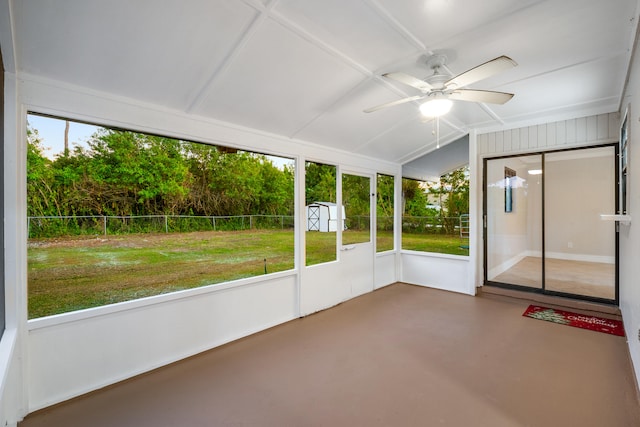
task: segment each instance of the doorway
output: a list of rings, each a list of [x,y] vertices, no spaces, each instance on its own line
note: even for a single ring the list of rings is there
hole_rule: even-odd
[[[375,251],[372,236],[372,212],[375,212],[375,189],[371,186],[376,184],[372,176],[346,173],[341,173],[341,189],[343,208],[343,217],[344,225],[341,231],[341,250],[340,254],[341,276],[350,286],[350,296],[355,297],[374,290],[374,263]]]
[[[617,270],[617,231],[615,222],[602,220],[600,215],[614,213],[617,205],[616,161],[617,157],[616,145],[604,146],[486,159],[484,163],[484,284],[611,304],[618,304]]]

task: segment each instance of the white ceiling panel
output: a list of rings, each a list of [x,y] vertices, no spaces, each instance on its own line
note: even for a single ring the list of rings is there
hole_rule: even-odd
[[[541,2],[540,0],[517,1],[507,0],[460,0],[456,1],[444,0],[410,0],[406,1],[386,0],[379,0],[380,4],[386,9],[413,34],[422,41],[427,49],[440,49],[445,47],[450,39],[481,31],[482,27],[494,21],[507,17],[516,12],[526,10],[530,5]]]
[[[153,1],[133,1],[65,0],[64,4],[54,1],[15,1],[17,45],[21,70],[28,73],[180,109],[184,109],[198,93],[211,74],[227,55],[257,14],[255,10],[240,2],[212,1],[189,1],[189,8],[181,2],[163,2],[162,7]],[[214,27],[218,36],[212,37]]]
[[[617,59],[579,65],[525,80],[507,86],[507,90],[511,90],[517,94],[507,105],[494,107],[497,114],[506,120],[529,117],[537,114],[548,113],[555,111],[564,112],[570,107],[575,110],[586,110],[595,109],[601,112],[616,111],[621,96],[615,95],[621,92],[620,82],[624,80],[624,76],[617,75],[624,67],[625,59]],[[560,106],[553,100],[560,97],[564,100]]]
[[[451,111],[441,119],[440,140],[445,144],[463,136],[472,129],[514,127],[525,121],[530,124],[616,111],[620,105],[638,21],[640,0],[306,0],[185,0],[180,2],[71,0],[10,0],[11,17],[0,21],[12,23],[13,32],[0,31],[3,52],[10,52],[17,72],[143,101],[171,109],[386,160],[409,161],[436,148],[433,123],[421,123],[418,100],[367,114],[362,109],[422,93],[416,88],[381,77],[384,72],[404,72],[422,80],[433,73],[425,61],[435,53],[448,57],[444,70],[456,75],[498,56],[509,55],[519,66],[470,84],[469,88],[513,92],[514,98],[502,106],[456,101]]]
[[[263,21],[251,38],[222,74],[215,81],[197,113],[287,136],[291,136],[330,107],[347,92],[361,82],[364,77],[362,73],[345,64],[330,53],[309,42],[277,22],[269,19]]]
[[[326,42],[358,63],[369,69],[373,70],[395,59],[413,54],[417,47],[394,27],[389,25],[381,15],[372,7],[371,2],[356,0],[346,1],[340,0],[307,1],[291,0],[283,0],[277,3],[276,10],[286,18],[300,26],[314,36]]]
[[[316,141],[331,146],[336,147],[357,149],[371,140],[410,120],[420,120],[415,104],[400,105],[397,107],[374,113],[363,113],[364,109],[369,107],[400,98],[397,94],[389,91],[381,85],[369,79],[357,87],[346,96],[337,102],[323,114],[295,135],[297,138]]]
[[[410,120],[395,127],[393,131],[381,135],[368,143],[359,149],[360,154],[370,153],[375,157],[386,159],[399,162],[422,155],[427,152],[436,149],[437,143],[434,124],[431,122],[423,123],[419,120]],[[450,126],[446,120],[441,120],[439,138],[441,144],[445,144],[450,141],[457,139],[463,135],[456,129]],[[398,135],[402,135],[401,143],[398,139]]]

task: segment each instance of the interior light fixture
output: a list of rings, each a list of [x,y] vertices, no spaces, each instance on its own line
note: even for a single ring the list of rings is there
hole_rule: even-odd
[[[439,117],[449,112],[453,104],[451,100],[443,98],[438,98],[426,102],[420,105],[419,109],[420,109],[421,114],[427,117]]]
[[[531,169],[533,170],[528,170],[528,174],[533,175],[539,175],[543,173],[544,172],[540,169]]]

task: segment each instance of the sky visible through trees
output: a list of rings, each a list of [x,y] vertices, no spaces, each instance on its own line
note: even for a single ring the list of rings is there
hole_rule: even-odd
[[[293,160],[140,133],[69,122],[69,151],[64,151],[65,120],[29,114],[28,118],[27,191],[29,216],[130,215],[294,215],[294,169]],[[436,194],[443,203],[439,215],[456,216],[468,212],[468,173],[462,168],[444,176],[439,184],[429,188],[417,181],[403,179],[403,211],[406,216],[433,216],[435,212],[429,211],[427,193]],[[307,163],[306,168],[306,201],[336,201],[335,166]],[[343,185],[343,200],[348,203],[351,215],[369,215],[369,191],[356,185]],[[378,181],[379,202],[393,196],[393,181]],[[393,203],[377,203],[377,215],[393,217]]]

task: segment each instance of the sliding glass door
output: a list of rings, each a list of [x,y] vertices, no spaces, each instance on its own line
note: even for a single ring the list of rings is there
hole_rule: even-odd
[[[502,283],[539,289],[542,289],[543,282],[542,275],[542,185],[540,172],[542,168],[542,155],[531,155],[488,160],[486,166],[485,208],[486,232],[486,268],[487,280]]]
[[[485,283],[549,294],[572,296],[583,299],[607,302],[617,301],[616,280],[616,231],[614,222],[601,220],[600,214],[615,213],[616,201],[615,163],[616,155],[615,146],[607,146],[485,160]]]
[[[548,291],[581,295],[611,300],[615,300],[615,271],[616,235],[614,222],[601,220],[600,214],[615,213],[616,202],[615,165],[615,147],[609,147],[569,151],[546,154],[545,159],[545,283]]]

